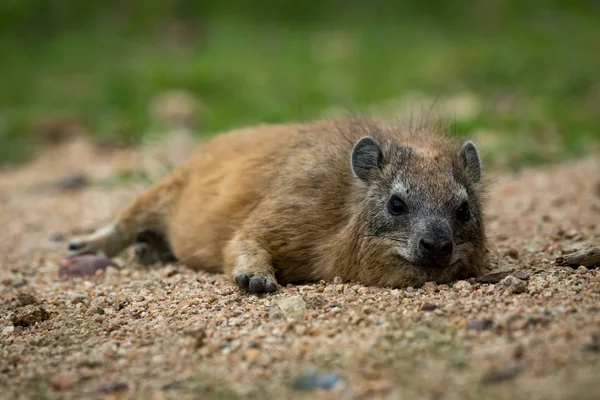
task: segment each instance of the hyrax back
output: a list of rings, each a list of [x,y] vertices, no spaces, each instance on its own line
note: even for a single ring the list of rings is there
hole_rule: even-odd
[[[471,142],[460,143],[446,136],[437,128],[422,127],[416,130],[361,119],[289,125],[266,125],[229,132],[199,146],[186,162],[143,194],[110,225],[89,236],[74,240],[70,246],[73,253],[101,251],[110,256],[117,254],[133,243],[138,232],[151,231],[166,239],[174,256],[182,263],[192,268],[224,272],[242,288],[255,292],[272,292],[281,284],[333,279],[337,275],[344,280],[370,285],[397,287],[420,285],[427,281],[445,282],[479,274],[486,268],[486,241],[483,221],[481,168],[477,150]]]

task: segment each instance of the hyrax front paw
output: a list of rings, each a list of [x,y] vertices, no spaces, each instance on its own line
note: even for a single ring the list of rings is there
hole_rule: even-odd
[[[151,265],[159,263],[166,264],[176,262],[177,258],[173,254],[170,245],[164,236],[153,231],[147,230],[139,230],[135,238],[134,243],[135,254],[139,264],[146,265]]]
[[[277,287],[277,283],[274,276],[269,273],[249,273],[243,272],[235,274],[234,279],[236,283],[241,289],[249,291],[253,293],[271,293],[276,291]]]
[[[108,257],[114,256],[127,246],[123,237],[115,225],[109,225],[89,235],[78,237],[71,240],[68,247],[69,252],[68,256],[71,257],[83,254],[96,254],[100,253]]]

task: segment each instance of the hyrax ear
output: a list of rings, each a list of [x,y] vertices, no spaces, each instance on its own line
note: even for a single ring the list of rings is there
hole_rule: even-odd
[[[472,182],[477,183],[481,178],[481,164],[480,159],[477,148],[475,147],[474,143],[470,141],[466,141],[461,148],[459,154],[462,165],[468,177]]]
[[[373,179],[373,172],[380,170],[383,159],[383,155],[380,145],[371,137],[367,136],[360,139],[355,145],[352,152],[351,160],[351,164],[353,172],[358,178],[365,182],[368,182]]]

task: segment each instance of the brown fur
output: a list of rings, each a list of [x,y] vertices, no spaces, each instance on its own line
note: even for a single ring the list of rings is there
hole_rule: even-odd
[[[132,244],[137,230],[146,229],[163,233],[180,262],[192,268],[225,273],[233,279],[242,273],[275,281],[281,284],[333,279],[337,275],[344,280],[371,285],[396,287],[417,286],[429,280],[444,282],[481,273],[486,265],[485,237],[482,229],[475,242],[464,248],[465,255],[460,262],[441,270],[409,265],[391,254],[396,243],[384,237],[366,235],[366,228],[371,222],[365,208],[366,199],[373,195],[367,186],[352,173],[350,157],[354,144],[363,136],[371,136],[381,144],[386,161],[391,165],[399,161],[398,146],[409,147],[416,156],[405,171],[432,194],[431,201],[442,203],[450,200],[451,194],[440,176],[452,172],[466,183],[481,219],[482,183],[470,184],[462,171],[458,155],[461,143],[446,137],[437,126],[422,125],[415,129],[363,119],[351,119],[290,125],[266,125],[236,130],[219,136],[199,146],[184,163],[142,195],[109,226],[89,236],[75,240],[75,253],[102,251],[111,257]]]

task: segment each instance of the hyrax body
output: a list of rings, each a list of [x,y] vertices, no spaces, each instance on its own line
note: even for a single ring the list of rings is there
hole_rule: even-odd
[[[154,247],[169,251],[183,264],[196,269],[223,271],[241,288],[254,292],[273,292],[279,284],[327,280],[339,276],[345,281],[377,286],[395,287],[418,286],[427,281],[446,282],[479,274],[486,268],[486,242],[482,212],[482,182],[479,155],[472,141],[458,142],[446,136],[437,128],[410,129],[363,119],[351,119],[291,125],[265,125],[222,134],[199,146],[188,159],[168,176],[141,195],[110,224],[90,235],[73,240],[70,244],[72,254],[100,252],[113,257],[143,236],[158,238]]]

